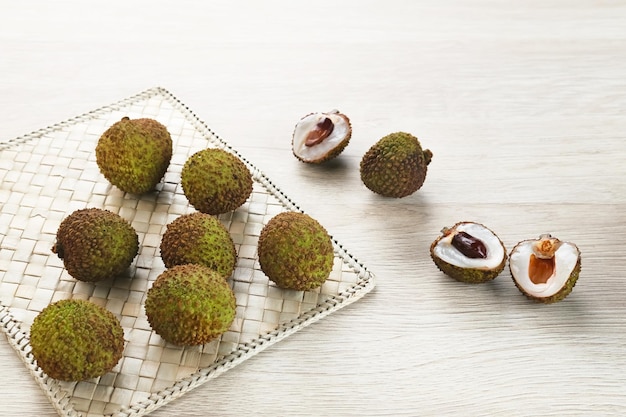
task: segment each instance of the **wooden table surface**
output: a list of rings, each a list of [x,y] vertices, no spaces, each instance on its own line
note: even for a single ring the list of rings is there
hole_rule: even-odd
[[[377,276],[377,288],[361,300],[292,336],[152,414],[156,416],[327,416],[501,415],[505,416],[626,415],[626,53],[626,3],[618,1],[560,0],[514,2],[442,0],[332,1],[302,2],[237,0],[229,2],[161,1],[38,1],[6,3],[0,16],[0,141],[5,141],[158,85],[169,90],[261,170]],[[578,245],[582,253],[582,272],[573,293],[561,303],[543,305],[527,301],[514,286],[507,268],[492,284],[463,285],[439,273],[427,250],[442,228],[463,220],[480,221],[496,232],[509,250],[518,242],[547,232]],[[414,133],[434,155],[424,187],[408,198],[390,199],[374,195],[359,181],[359,159],[384,134],[402,130]],[[339,158],[321,167],[302,164],[291,155],[291,133],[296,121],[307,113],[338,108],[351,118],[354,130],[350,145]],[[55,411],[3,336],[0,342],[0,416],[56,416]]]

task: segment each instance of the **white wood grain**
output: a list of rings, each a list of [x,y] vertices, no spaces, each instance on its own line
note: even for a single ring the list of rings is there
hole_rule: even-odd
[[[7,140],[159,84],[169,89],[219,134],[266,173],[285,192],[378,276],[378,288],[363,300],[302,331],[151,415],[158,416],[324,415],[399,416],[432,415],[500,415],[504,416],[625,415],[626,411],[626,290],[624,283],[626,232],[626,4],[619,1],[549,1],[501,2],[482,0],[291,2],[285,0],[216,2],[168,1],[49,2],[37,1],[6,3],[0,18],[0,140]],[[441,228],[461,220],[478,220],[495,230],[509,249],[520,240],[548,232],[578,244],[583,254],[581,278],[570,298],[549,307],[526,301],[515,288],[507,270],[493,283],[477,286],[458,284],[439,273],[429,257],[428,247]],[[384,199],[369,192],[360,182],[358,168],[361,155],[380,137],[398,129],[414,133],[435,153],[424,188],[405,200]],[[339,108],[350,116],[355,130],[350,145],[338,159],[324,166],[307,166],[291,156],[290,137],[295,121],[309,112]],[[0,415],[57,415],[4,340],[0,344]]]

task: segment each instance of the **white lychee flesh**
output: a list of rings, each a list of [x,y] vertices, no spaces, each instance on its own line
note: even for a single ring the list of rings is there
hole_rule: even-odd
[[[576,245],[566,242],[559,242],[559,246],[554,253],[554,266],[551,274],[545,282],[534,282],[530,272],[531,264],[531,257],[535,252],[535,246],[539,240],[527,240],[519,243],[512,251],[510,255],[509,264],[512,276],[518,285],[529,295],[536,298],[546,298],[554,296],[566,285],[580,258],[580,251]]]
[[[491,230],[479,223],[468,222],[464,222],[456,225],[453,231],[442,237],[433,249],[433,254],[446,262],[453,265],[464,268],[492,270],[500,266],[506,254],[505,249],[499,239]],[[452,240],[454,236],[455,232],[464,232],[483,242],[487,249],[487,254],[486,258],[469,258],[452,245]]]
[[[293,151],[295,155],[305,162],[310,162],[317,161],[332,153],[338,146],[342,145],[344,141],[351,133],[351,127],[349,122],[345,116],[335,110],[327,113],[318,112],[310,114],[299,120],[295,127],[293,135]],[[319,123],[323,122],[328,117],[333,123],[333,129],[329,136],[319,143],[312,146],[306,146],[307,138],[310,132],[314,130]]]

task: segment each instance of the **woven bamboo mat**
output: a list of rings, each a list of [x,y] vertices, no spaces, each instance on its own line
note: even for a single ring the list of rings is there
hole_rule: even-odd
[[[256,247],[260,231],[270,218],[282,211],[302,210],[246,159],[255,181],[252,195],[242,207],[219,217],[232,236],[238,253],[237,267],[229,281],[236,295],[237,315],[232,327],[218,339],[202,346],[180,347],[165,343],[149,326],[143,308],[146,291],[165,268],[159,254],[160,240],[167,224],[179,216],[194,211],[185,198],[180,185],[180,173],[185,160],[198,150],[208,147],[219,147],[239,155],[190,110],[168,91],[158,87],[0,145],[0,326],[24,363],[61,416],[141,416],[175,399],[304,327],[359,299],[374,287],[374,275],[335,241],[335,264],[329,280],[319,289],[307,292],[278,289],[259,269]],[[125,332],[126,345],[123,357],[112,371],[97,379],[71,383],[52,380],[39,369],[30,352],[28,330],[35,316],[51,302],[69,298],[87,299],[108,309],[120,319]],[[98,283],[79,282],[67,274],[60,259],[50,251],[60,222],[74,210],[87,207],[104,208],[119,214],[132,223],[139,235],[140,251],[126,275]],[[174,153],[167,173],[155,192],[140,196],[126,194],[109,184],[99,172],[95,159],[95,146],[101,133],[124,116],[154,118],[167,126],[174,143]]]

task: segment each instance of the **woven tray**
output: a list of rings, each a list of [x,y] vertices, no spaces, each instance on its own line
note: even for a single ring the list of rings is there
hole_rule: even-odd
[[[198,150],[208,147],[218,147],[237,153],[169,92],[161,88],[153,88],[113,104],[18,138],[0,145],[0,326],[19,356],[62,416],[140,416],[148,413],[219,375],[287,336],[359,299],[374,287],[374,275],[335,241],[335,263],[330,278],[321,288],[308,292],[281,290],[269,282],[259,267],[256,249],[259,233],[266,222],[280,211],[302,211],[255,167],[244,159],[254,176],[253,193],[245,204],[234,212],[218,216],[231,232],[238,254],[237,268],[229,281],[236,295],[237,315],[232,327],[216,341],[200,346],[183,348],[166,343],[150,329],[143,308],[146,291],[165,268],[159,255],[160,240],[167,224],[182,214],[193,212],[180,188],[180,172],[186,159]],[[39,369],[30,352],[28,332],[35,316],[51,302],[70,298],[88,299],[115,313],[124,328],[126,343],[123,357],[114,370],[99,378],[76,383],[61,382],[48,377]],[[68,275],[61,261],[51,250],[60,221],[73,211],[84,207],[98,207],[110,210],[129,220],[139,234],[140,252],[131,266],[128,277],[96,283],[78,282]],[[157,191],[138,197],[125,194],[108,183],[100,173],[95,161],[95,145],[103,130],[124,116],[154,118],[167,126],[174,143],[174,154],[169,168]]]

